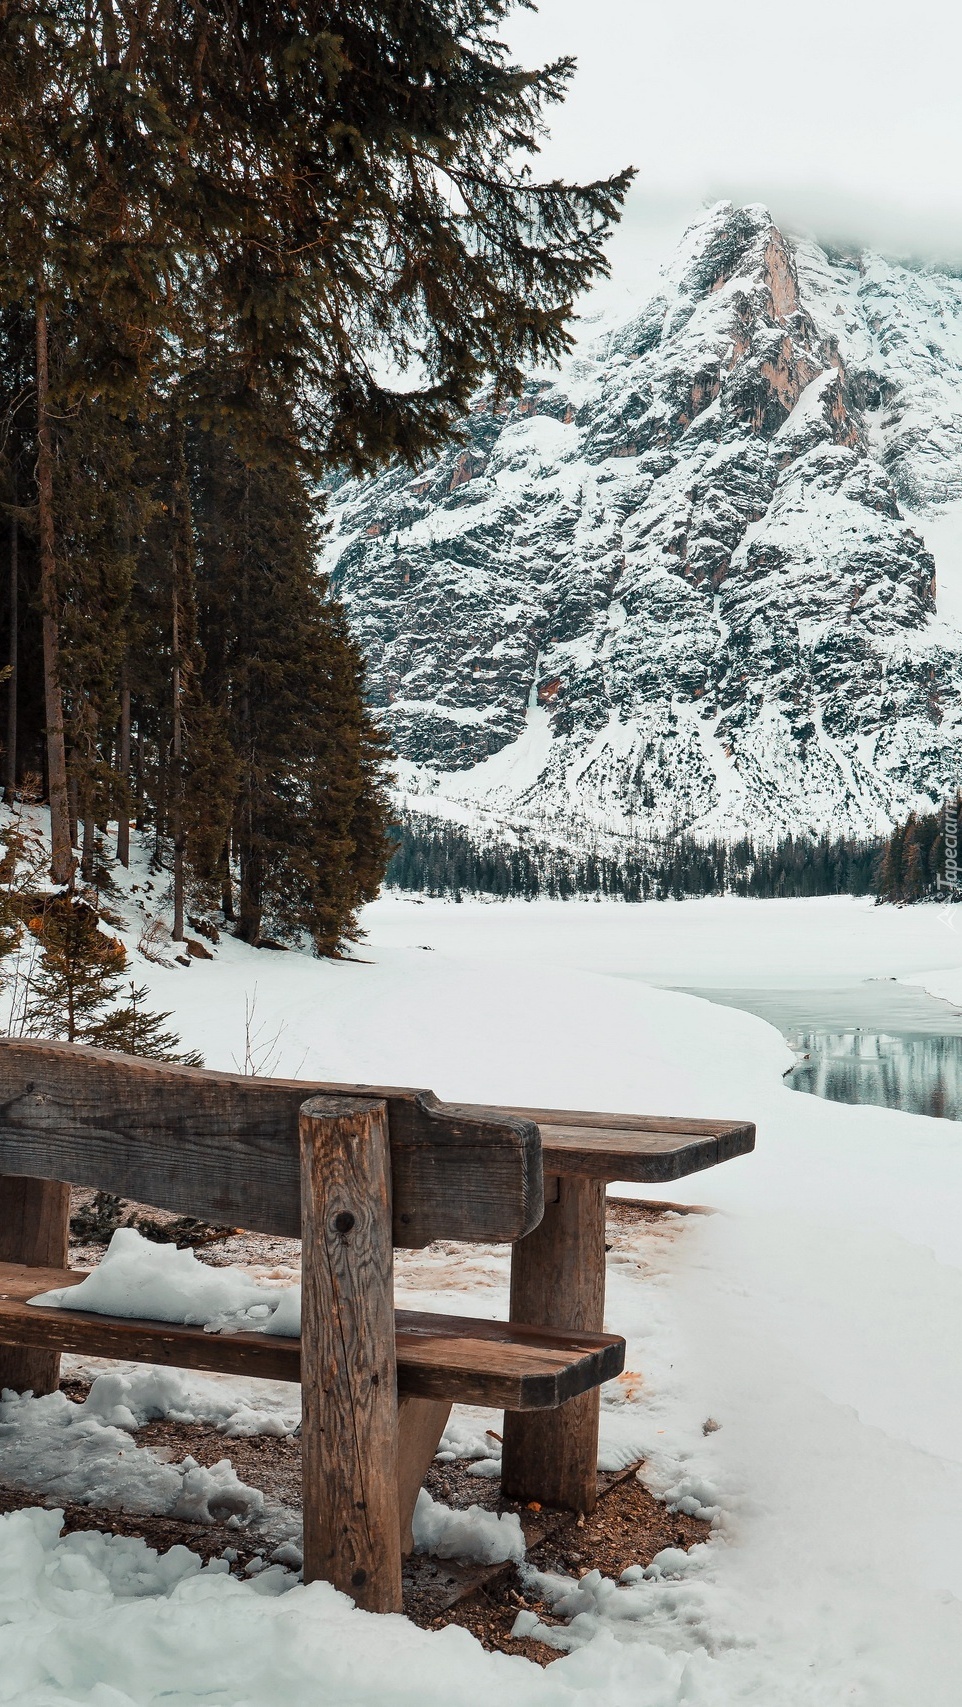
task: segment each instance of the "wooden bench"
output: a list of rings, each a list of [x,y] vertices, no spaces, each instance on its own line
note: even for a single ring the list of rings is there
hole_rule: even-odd
[[[0,1386],[48,1391],[58,1384],[60,1350],[301,1381],[303,1391],[304,1573],[332,1581],[373,1611],[400,1607],[400,1556],[410,1548],[413,1505],[454,1401],[505,1408],[503,1484],[510,1496],[589,1511],[596,1495],[598,1386],[623,1368],[624,1340],[603,1333],[605,1181],[667,1181],[749,1151],[755,1140],[751,1124],[440,1104],[430,1091],[258,1079],[155,1064],[82,1047],[0,1039],[0,1347]],[[201,1329],[29,1306],[29,1296],[82,1279],[67,1269],[68,1180],[208,1220],[302,1239],[303,1312],[301,1341],[258,1334],[208,1335]],[[437,1238],[512,1244],[511,1321],[500,1323],[393,1309],[393,1247],[420,1248]]]
[[[606,1282],[605,1231],[606,1184],[615,1181],[661,1185],[752,1152],[756,1130],[751,1122],[638,1116],[538,1108],[513,1108],[499,1111],[537,1124],[541,1133],[545,1207],[541,1222],[513,1246],[509,1313],[513,1321],[598,1331],[603,1327]],[[588,1392],[557,1410],[536,1415],[506,1414],[501,1477],[504,1494],[522,1501],[536,1500],[588,1512],[595,1504],[600,1405],[598,1392]]]
[[[311,1085],[162,1066],[86,1047],[0,1040],[0,1345],[0,1385],[42,1392],[57,1385],[61,1350],[301,1381],[305,1579],[326,1578],[374,1611],[401,1608],[401,1553],[410,1547],[413,1504],[454,1402],[522,1409],[559,1408],[622,1370],[624,1341],[601,1333],[393,1310],[393,1247],[420,1247],[438,1237],[511,1243],[533,1229],[544,1211],[540,1137],[536,1124],[498,1111],[442,1105],[427,1091],[389,1090],[379,1095],[313,1094]],[[302,1329],[300,1341],[258,1334],[205,1334],[202,1329],[29,1305],[36,1293],[83,1279],[67,1270],[69,1180],[194,1216],[302,1239]]]

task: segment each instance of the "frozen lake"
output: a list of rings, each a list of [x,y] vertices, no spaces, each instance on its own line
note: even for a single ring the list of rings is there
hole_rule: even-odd
[[[786,1081],[793,1089],[830,1099],[962,1120],[962,972],[962,906],[878,907],[871,900],[834,897],[786,901],[756,901],[727,898],[636,905],[558,902],[453,904],[389,896],[374,904],[366,914],[379,947],[414,948],[533,973],[540,993],[550,992],[554,970],[568,969],[690,993],[717,1004],[758,1015],[779,1030],[801,1059]],[[919,968],[933,968],[924,981],[943,980],[947,1001],[915,982]]]
[[[954,1120],[962,1119],[962,1008],[894,979],[853,980],[840,978],[815,988],[803,983],[773,988],[730,988],[683,986],[686,992],[755,1014],[776,1026],[799,1056],[799,1063],[785,1078],[790,1088],[840,1102],[877,1105]]]

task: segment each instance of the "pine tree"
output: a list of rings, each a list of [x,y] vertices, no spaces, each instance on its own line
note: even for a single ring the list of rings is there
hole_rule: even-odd
[[[325,469],[365,471],[397,455],[415,462],[451,439],[482,379],[517,393],[523,364],[554,359],[568,347],[572,299],[605,267],[602,244],[618,214],[631,174],[581,186],[537,182],[529,170],[548,104],[563,97],[570,63],[529,71],[513,66],[497,35],[510,1],[388,0],[371,9],[336,0],[242,0],[225,10],[154,0],[132,9],[104,0],[0,0],[0,323],[16,327],[19,353],[0,380],[23,455],[9,498],[27,593],[10,625],[20,684],[10,699],[22,757],[42,735],[56,882],[71,882],[77,815],[83,820],[86,870],[110,812],[129,814],[132,758],[164,857],[172,849],[177,933],[187,884],[221,882],[231,912],[231,861],[240,861],[242,935],[308,932],[323,953],[354,929],[357,906],[374,893],[385,863],[384,747],[364,708],[359,660],[325,588],[313,584],[310,560],[320,507],[316,477]],[[228,451],[243,504],[219,548],[192,515],[220,484]],[[186,491],[180,441],[206,446],[209,467],[192,464]],[[203,542],[202,589],[194,586],[194,552]],[[23,409],[25,360],[33,403]]]
[[[198,602],[205,663],[203,691],[208,704],[227,706],[236,785],[230,843],[239,865],[238,934],[254,944],[268,934],[294,939],[305,933],[321,953],[333,953],[341,936],[352,935],[357,908],[376,894],[387,859],[387,802],[381,778],[385,745],[364,704],[361,660],[339,607],[331,601],[315,570],[316,532],[311,494],[297,466],[246,466],[219,435],[201,435],[195,446],[195,511],[198,527]]]
[[[200,1064],[199,1056],[176,1054],[177,1036],[162,1029],[169,1014],[152,1015],[144,1006],[148,991],[131,983],[125,1000],[120,995],[128,963],[122,942],[100,930],[97,912],[76,896],[55,895],[28,922],[28,929],[38,944],[38,964],[33,971],[26,1005],[24,1029],[27,1035],[81,1042],[161,1060]]]
[[[179,1038],[175,1032],[164,1029],[165,1023],[171,1016],[169,1012],[153,1013],[145,1006],[150,994],[146,986],[137,986],[131,979],[122,998],[118,989],[114,993],[119,1004],[92,1025],[84,1040],[93,1045],[155,1060],[197,1066],[203,1065],[203,1058],[198,1052],[182,1052]]]

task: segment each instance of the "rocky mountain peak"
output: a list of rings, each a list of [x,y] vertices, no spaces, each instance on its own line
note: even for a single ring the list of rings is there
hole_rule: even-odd
[[[666,267],[660,291],[622,325],[580,348],[559,374],[533,376],[516,404],[479,396],[463,444],[416,474],[398,469],[336,493],[326,559],[368,658],[372,693],[392,732],[406,789],[433,810],[537,823],[567,836],[584,823],[600,834],[868,831],[941,794],[962,759],[962,637],[936,615],[933,559],[904,510],[962,497],[962,284],[953,278],[789,241],[764,207],[718,204],[693,226]]]

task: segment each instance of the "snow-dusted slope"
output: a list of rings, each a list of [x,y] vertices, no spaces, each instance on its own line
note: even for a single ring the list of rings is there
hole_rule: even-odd
[[[962,633],[936,610],[936,564],[923,537],[926,519],[962,498],[962,279],[787,241],[764,208],[719,204],[686,234],[655,298],[627,323],[578,351],[559,376],[533,378],[517,404],[478,400],[466,442],[414,476],[400,469],[336,493],[326,559],[368,657],[372,689],[401,757],[403,786],[444,810],[621,832],[870,831],[939,795],[962,771]]]

